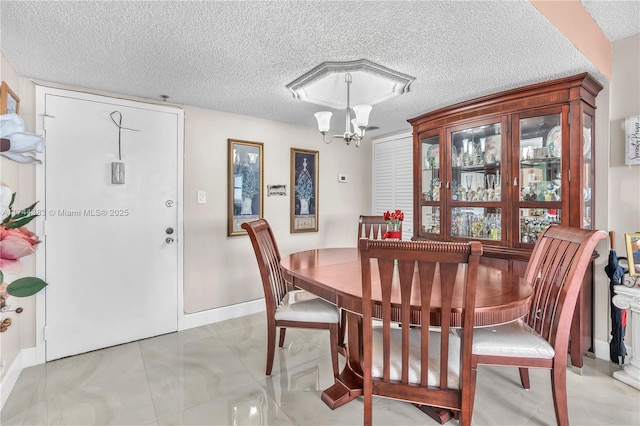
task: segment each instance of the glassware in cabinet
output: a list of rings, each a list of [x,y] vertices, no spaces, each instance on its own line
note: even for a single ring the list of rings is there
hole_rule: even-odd
[[[421,180],[422,196],[420,201],[421,209],[421,228],[419,232],[432,235],[441,233],[441,219],[440,212],[442,183],[441,168],[440,135],[425,136],[421,140]]]
[[[563,136],[562,117],[561,113],[555,113],[519,119],[519,157],[517,177],[519,192],[518,196],[520,208],[518,209],[519,237],[519,243],[526,244],[534,244],[538,235],[548,224],[561,222],[561,211],[563,195],[562,180],[562,146]]]
[[[502,198],[501,183],[502,172],[501,167],[501,123],[497,122],[451,132],[451,200],[461,202],[500,202]]]
[[[422,197],[423,201],[440,201],[440,191],[441,187],[440,172],[440,139],[438,135],[427,137],[422,139],[422,151],[421,155],[422,159],[422,188],[423,192]]]
[[[452,219],[451,232],[452,237],[460,237],[478,239],[483,239],[499,241],[502,237],[502,216],[500,208],[466,207],[453,207],[451,214]]]
[[[424,206],[424,204],[421,208],[422,214],[422,232],[430,234],[440,234],[441,230],[440,206]]]
[[[519,209],[520,225],[520,242],[527,244],[535,244],[538,238],[538,236],[548,225],[561,223],[561,209],[549,208],[522,208]]]

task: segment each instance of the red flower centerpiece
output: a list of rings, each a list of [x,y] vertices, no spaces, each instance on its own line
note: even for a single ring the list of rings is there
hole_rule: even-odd
[[[392,212],[388,211],[384,213],[383,217],[385,221],[387,221],[388,226],[387,231],[382,238],[392,238],[399,239],[401,238],[401,234],[400,230],[402,222],[404,219],[404,214],[401,210],[397,209]]]

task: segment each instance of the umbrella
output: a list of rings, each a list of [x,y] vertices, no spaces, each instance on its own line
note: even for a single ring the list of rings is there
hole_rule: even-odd
[[[624,364],[624,358],[627,354],[624,343],[624,339],[626,328],[626,311],[615,306],[612,301],[615,294],[613,286],[621,284],[623,275],[627,272],[620,264],[620,260],[627,258],[617,256],[614,247],[614,231],[609,231],[611,249],[609,253],[608,263],[605,267],[605,271],[610,280],[611,315],[612,329],[611,333],[612,337],[610,344],[610,357],[611,361],[617,364]]]

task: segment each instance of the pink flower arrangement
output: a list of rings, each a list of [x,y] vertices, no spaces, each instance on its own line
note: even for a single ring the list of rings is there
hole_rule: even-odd
[[[4,272],[11,273],[20,272],[21,264],[20,259],[33,253],[40,241],[36,234],[24,227],[37,216],[33,211],[36,203],[21,211],[14,214],[12,207],[15,200],[15,192],[10,197],[6,195],[11,193],[9,188],[1,187],[2,208],[3,214],[8,211],[7,215],[0,224],[0,311],[8,310],[6,303],[8,296],[23,297],[35,294],[47,285],[43,280],[35,277],[25,277],[17,279],[10,284],[4,282]],[[22,308],[18,308],[15,312],[20,312]],[[1,326],[0,331],[4,331]]]
[[[19,271],[20,267],[20,258],[27,256],[35,252],[35,248],[41,242],[36,234],[23,227],[15,228],[6,228],[4,223],[0,227],[0,270],[11,273]]]

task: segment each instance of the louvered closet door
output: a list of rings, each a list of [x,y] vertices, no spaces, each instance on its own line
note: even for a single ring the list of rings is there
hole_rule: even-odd
[[[403,225],[403,239],[410,239],[413,235],[413,176],[412,169],[413,165],[412,136],[404,136],[397,139],[386,139],[373,142],[373,186],[372,190],[373,196],[372,215],[382,215],[386,210],[399,209],[406,213]]]

